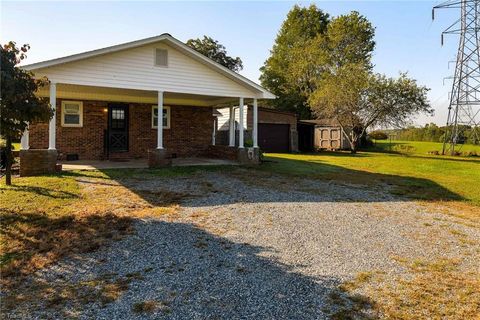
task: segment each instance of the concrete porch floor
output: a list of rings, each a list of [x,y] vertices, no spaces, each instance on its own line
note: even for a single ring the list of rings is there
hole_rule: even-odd
[[[92,160],[64,161],[59,162],[62,166],[62,170],[66,171],[77,170],[91,170],[114,169],[125,169],[148,168],[148,164],[146,159],[134,159],[126,161]],[[198,166],[221,165],[239,165],[235,161],[219,159],[199,158],[176,158],[172,160],[172,166]]]

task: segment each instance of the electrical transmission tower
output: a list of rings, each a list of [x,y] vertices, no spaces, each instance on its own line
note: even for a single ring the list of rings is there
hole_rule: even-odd
[[[434,19],[434,13],[436,9],[449,8],[455,8],[460,9],[460,18],[442,33],[442,46],[444,34],[459,34],[460,38],[456,61],[455,73],[453,77],[453,85],[449,103],[447,124],[442,154],[449,153],[454,155],[465,141],[476,143],[480,142],[480,53],[479,49],[480,43],[479,37],[480,29],[480,0],[451,0],[434,7],[432,11],[432,19]]]

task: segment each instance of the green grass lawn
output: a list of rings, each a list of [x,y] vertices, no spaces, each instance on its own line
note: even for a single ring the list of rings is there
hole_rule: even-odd
[[[386,147],[384,143],[380,144],[379,150],[371,150],[353,155],[346,152],[325,152],[313,154],[266,154],[267,163],[260,169],[279,173],[299,175],[360,184],[374,184],[383,183],[391,185],[394,193],[424,200],[458,200],[480,206],[480,192],[479,188],[480,174],[480,157],[455,157],[430,155],[426,153],[431,149],[441,147],[441,143],[407,142],[401,142],[410,145],[415,149],[409,149],[410,152],[398,152],[392,153],[382,152]],[[473,147],[480,150],[478,146]]]
[[[428,154],[436,151],[441,154],[443,146],[443,143],[433,142],[407,141],[392,141],[391,143],[387,140],[376,141],[374,149],[390,152],[411,153],[421,155],[428,155]],[[463,153],[476,152],[480,157],[480,145],[458,145],[455,149]]]

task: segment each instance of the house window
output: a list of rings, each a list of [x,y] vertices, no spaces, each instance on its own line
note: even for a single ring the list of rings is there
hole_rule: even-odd
[[[62,101],[61,120],[61,125],[64,127],[83,127],[83,102],[79,101]]]
[[[160,49],[156,48],[154,51],[155,66],[159,66],[166,67],[168,66],[168,51],[165,49]]]
[[[170,107],[164,105],[163,110],[163,128],[166,129],[170,129]],[[153,107],[152,105],[152,128],[157,128],[158,126],[158,106],[154,105]]]

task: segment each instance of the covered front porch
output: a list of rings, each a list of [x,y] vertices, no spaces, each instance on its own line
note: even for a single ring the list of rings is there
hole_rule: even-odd
[[[258,154],[257,125],[257,98],[215,96],[157,91],[138,90],[51,83],[49,88],[39,94],[49,98],[55,114],[48,124],[31,124],[21,139],[21,162],[24,167],[23,175],[28,175],[30,165],[26,163],[35,159],[35,166],[48,165],[43,161],[36,161],[40,150],[44,150],[45,157],[51,159],[55,157],[65,170],[107,168],[155,167],[169,165],[188,165],[232,164],[248,160],[248,154]],[[235,122],[233,105],[243,109],[248,102],[254,105],[252,143],[246,149],[244,127],[238,126],[238,144],[235,146]],[[225,146],[216,146],[215,135],[215,108],[230,106],[229,143]],[[26,155],[30,152],[37,151],[34,158]],[[52,168],[53,164],[49,161],[48,167]]]

